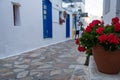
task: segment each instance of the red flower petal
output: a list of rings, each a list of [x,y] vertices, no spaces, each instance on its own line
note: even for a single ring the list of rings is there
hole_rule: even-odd
[[[119,22],[119,18],[118,17],[114,17],[113,19],[112,17],[112,24],[115,24]]]
[[[75,42],[77,46],[79,43],[79,39],[75,39],[77,40]]]
[[[78,46],[78,51],[83,52],[86,50],[85,47]]]
[[[101,43],[105,42],[107,39],[107,35],[104,34],[100,36],[99,35],[98,39],[100,42]]]
[[[101,34],[99,35],[103,34],[104,28],[102,27],[98,27],[100,28],[96,29],[96,33]]]
[[[120,23],[116,23],[115,25],[114,23],[114,28],[116,32],[119,32],[120,30]]]

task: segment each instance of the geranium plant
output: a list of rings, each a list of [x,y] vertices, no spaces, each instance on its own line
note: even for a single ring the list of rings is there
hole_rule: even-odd
[[[103,22],[99,20],[93,20],[86,28],[83,32],[81,37],[80,38],[76,40],[76,44],[78,45],[78,49],[81,53],[82,52],[86,51],[86,53],[91,53],[93,47],[97,45],[99,45],[105,48],[106,50],[113,51],[117,49],[120,49],[120,24],[119,19],[118,17],[114,17],[113,19],[112,17],[111,24],[109,25],[104,25],[104,22]]]

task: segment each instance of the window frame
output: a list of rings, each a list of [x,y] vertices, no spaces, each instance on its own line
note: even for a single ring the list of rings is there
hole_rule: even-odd
[[[13,25],[16,26],[20,26],[21,25],[20,14],[20,7],[21,5],[20,4],[16,2],[12,2],[13,12]]]

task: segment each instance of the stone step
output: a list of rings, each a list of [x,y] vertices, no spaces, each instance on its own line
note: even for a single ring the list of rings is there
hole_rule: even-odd
[[[88,68],[89,72],[89,79],[92,80],[120,80],[120,72],[119,74],[111,75],[102,73],[98,71],[94,60],[93,56],[90,56],[90,60]]]

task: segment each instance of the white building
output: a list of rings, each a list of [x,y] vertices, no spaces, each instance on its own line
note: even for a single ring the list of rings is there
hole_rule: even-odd
[[[77,29],[78,30],[81,32],[79,32],[79,36],[81,36],[82,31],[81,31],[81,27],[84,27],[86,25],[85,18],[86,17],[88,17],[84,15],[88,13],[85,12],[85,0],[62,0],[65,2],[62,3],[64,8],[66,8],[68,10],[73,12],[73,17],[72,15],[73,19],[72,32],[72,38],[75,39],[75,34]],[[82,23],[82,26],[79,24]]]
[[[120,18],[120,0],[103,0],[103,19],[105,23],[106,24],[110,24],[111,23],[111,19],[114,17],[116,17],[116,16]]]
[[[61,5],[62,4],[62,0],[0,0],[0,37],[1,35],[0,42],[0,58],[3,58],[11,56],[16,55],[29,51],[45,46],[52,44],[58,43],[64,41],[71,39],[72,31],[72,12],[68,11],[66,11],[69,15],[63,24],[59,24],[59,16],[61,11],[65,11],[64,10]],[[67,22],[67,26],[66,24]]]

